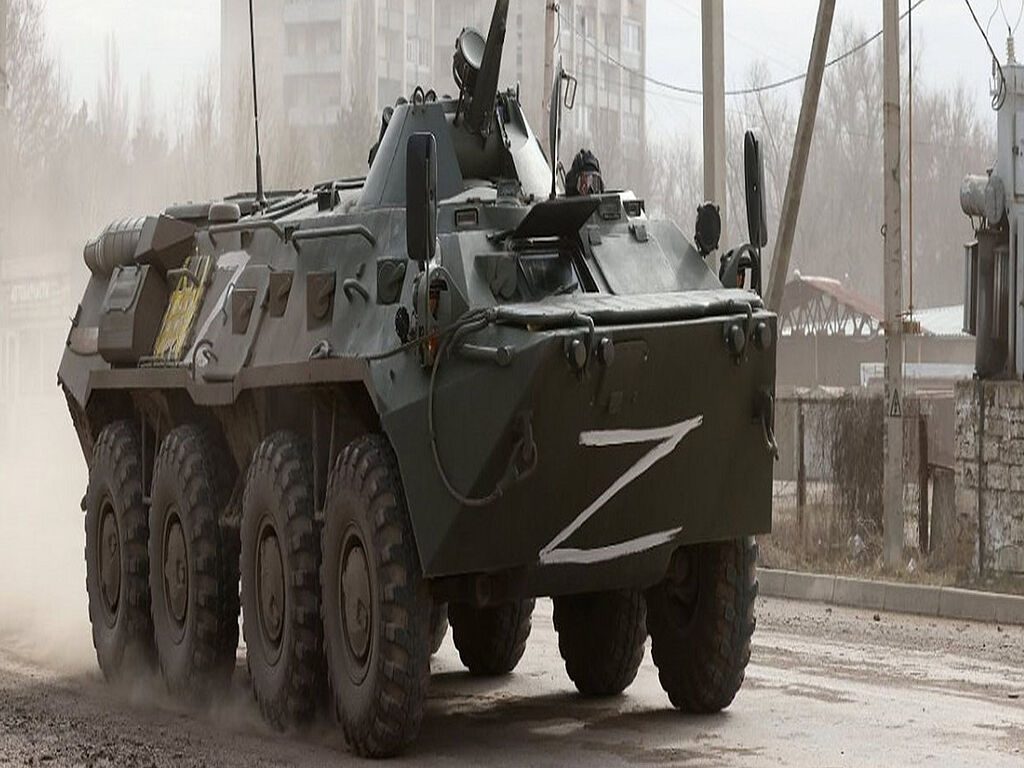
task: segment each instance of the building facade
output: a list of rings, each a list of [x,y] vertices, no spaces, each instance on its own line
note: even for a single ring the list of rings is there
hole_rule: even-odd
[[[263,0],[257,5],[256,40],[259,65],[261,114],[268,119],[283,115],[289,128],[307,132],[344,130],[352,119],[378,121],[381,109],[410,94],[418,84],[443,96],[454,91],[452,59],[456,37],[464,26],[474,26],[486,35],[494,0]],[[588,144],[597,150],[645,140],[646,0],[561,0],[556,54],[579,82],[575,107],[564,123],[566,147]],[[527,115],[536,133],[543,135],[547,123],[542,104],[550,84],[544,82],[545,1],[541,0],[511,0],[503,61],[501,85],[518,83]],[[249,66],[247,0],[222,0],[221,104],[225,120],[249,119],[251,84]]]

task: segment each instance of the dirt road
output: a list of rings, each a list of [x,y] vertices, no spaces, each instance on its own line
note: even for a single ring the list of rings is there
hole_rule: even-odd
[[[670,710],[648,655],[636,682],[623,697],[600,701],[579,700],[561,667],[548,601],[540,602],[526,658],[512,677],[495,681],[472,680],[462,670],[449,636],[435,662],[431,697],[421,739],[401,763],[424,765],[581,765],[612,764],[855,766],[1024,766],[1024,630],[882,614],[763,599],[747,682],[731,709],[715,717],[687,717]],[[0,765],[181,766],[344,765],[355,762],[345,751],[339,735],[326,721],[304,734],[276,735],[263,726],[248,694],[243,663],[228,699],[199,711],[169,700],[154,682],[112,690],[93,672],[69,674],[24,661],[11,640],[0,638]]]

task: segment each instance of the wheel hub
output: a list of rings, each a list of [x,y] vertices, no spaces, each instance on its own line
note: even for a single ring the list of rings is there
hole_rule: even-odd
[[[369,569],[365,553],[361,543],[356,540],[346,549],[340,571],[341,581],[339,593],[342,604],[339,613],[342,618],[343,630],[352,654],[360,661],[364,661],[369,651],[372,629],[372,608]]]
[[[101,594],[104,607],[108,620],[112,622],[116,615],[119,603],[121,580],[121,551],[116,514],[108,501],[103,507],[99,529],[99,545],[98,560]]]
[[[265,524],[261,532],[257,556],[257,566],[258,604],[260,625],[265,638],[275,647],[280,643],[284,621],[285,607],[285,594],[284,567],[279,540],[276,532],[271,525]]]
[[[184,532],[178,514],[171,514],[168,519],[165,536],[164,559],[163,569],[165,593],[171,616],[179,626],[183,625],[188,605],[188,563]]]

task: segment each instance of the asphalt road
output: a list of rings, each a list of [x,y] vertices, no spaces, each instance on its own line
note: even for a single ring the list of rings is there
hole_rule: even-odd
[[[614,765],[625,764],[762,766],[1024,766],[1024,628],[981,625],[865,612],[768,599],[761,601],[753,656],[744,687],[730,710],[713,717],[682,716],[669,708],[648,653],[636,683],[620,698],[596,701],[579,699],[562,669],[547,600],[539,604],[526,657],[512,677],[489,681],[471,679],[462,670],[449,636],[435,662],[430,701],[421,738],[399,765]],[[303,734],[278,735],[264,728],[248,695],[243,663],[228,699],[198,712],[168,699],[152,681],[117,690],[104,685],[94,671],[71,673],[28,661],[12,637],[0,638],[0,765],[177,766],[345,765],[353,763],[335,729],[325,721]]]

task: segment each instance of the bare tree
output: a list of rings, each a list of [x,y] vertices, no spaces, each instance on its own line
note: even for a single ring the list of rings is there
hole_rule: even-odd
[[[128,147],[129,125],[129,114],[126,90],[122,79],[119,50],[115,36],[111,33],[106,37],[104,45],[104,68],[96,99],[96,129],[109,153],[114,157],[124,158]]]
[[[148,72],[140,77],[135,113],[134,127],[131,142],[131,161],[136,167],[153,168],[166,156],[168,149],[165,133],[160,129],[154,100],[152,76]]]
[[[10,0],[8,22],[6,26],[7,75],[9,86],[9,118],[12,137],[11,149],[14,167],[26,172],[37,170],[42,166],[49,152],[60,139],[69,118],[67,88],[56,61],[47,53],[40,0]]]

